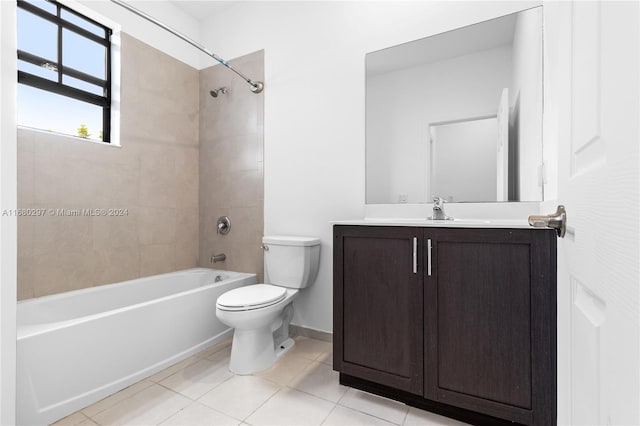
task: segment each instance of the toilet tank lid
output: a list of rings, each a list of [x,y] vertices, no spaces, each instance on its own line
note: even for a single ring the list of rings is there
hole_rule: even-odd
[[[263,236],[262,242],[266,244],[278,245],[295,246],[314,246],[320,244],[320,238],[314,237],[292,236]]]

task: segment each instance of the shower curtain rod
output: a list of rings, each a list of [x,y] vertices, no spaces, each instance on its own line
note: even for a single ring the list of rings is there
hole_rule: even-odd
[[[264,84],[259,81],[253,81],[247,77],[242,73],[234,68],[226,61],[199,43],[179,32],[175,30],[149,15],[121,0],[110,0],[114,3],[143,18],[169,32],[198,49],[235,73],[251,85],[251,91],[254,93],[259,93],[264,89]]]

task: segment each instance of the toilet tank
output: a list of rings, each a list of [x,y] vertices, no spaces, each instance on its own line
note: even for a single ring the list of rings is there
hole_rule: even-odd
[[[266,236],[262,239],[264,247],[265,282],[274,285],[295,289],[304,288],[312,284],[315,280],[318,269],[320,253],[320,239],[312,237],[288,236]]]

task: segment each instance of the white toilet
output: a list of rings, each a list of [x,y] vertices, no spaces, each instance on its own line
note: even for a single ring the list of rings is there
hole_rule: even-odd
[[[216,315],[223,323],[235,329],[234,334],[229,368],[234,373],[244,375],[251,374],[269,368],[277,358],[287,352],[295,343],[289,336],[288,326],[293,315],[292,301],[297,297],[298,290],[313,284],[317,274],[320,254],[320,238],[286,236],[266,236],[262,239],[264,248],[265,284],[257,284],[238,288],[224,293],[216,301]]]

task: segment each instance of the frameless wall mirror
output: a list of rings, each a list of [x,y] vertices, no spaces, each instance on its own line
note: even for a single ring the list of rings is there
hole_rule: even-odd
[[[543,97],[542,6],[367,54],[366,59],[366,200],[368,204],[429,203],[435,195],[452,202],[537,201],[543,200],[542,169],[542,123]]]

